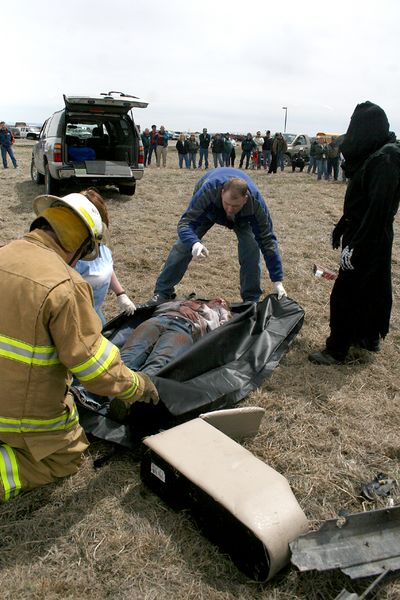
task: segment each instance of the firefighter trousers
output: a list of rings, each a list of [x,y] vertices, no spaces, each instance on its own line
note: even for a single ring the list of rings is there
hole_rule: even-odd
[[[23,441],[16,447],[0,441],[0,502],[4,502],[13,498],[23,491],[27,491],[40,487],[76,473],[81,465],[83,458],[82,454],[89,445],[82,427],[78,426],[81,433],[75,439],[39,461],[35,460],[28,448]]]

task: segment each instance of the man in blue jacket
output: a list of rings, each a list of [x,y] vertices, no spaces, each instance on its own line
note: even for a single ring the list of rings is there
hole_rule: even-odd
[[[208,257],[209,251],[202,243],[202,238],[215,223],[233,230],[238,240],[238,251],[240,267],[240,288],[243,301],[258,302],[262,293],[260,285],[261,275],[260,250],[264,258],[270,277],[275,287],[279,299],[287,295],[282,283],[283,272],[281,259],[271,217],[263,197],[251,178],[246,174],[234,168],[219,168],[202,177],[195,186],[194,193],[188,207],[180,219],[177,227],[179,239],[175,242],[157,280],[153,298],[147,303],[151,305],[175,297],[175,285],[181,281],[192,258],[199,259]]]
[[[3,120],[0,124],[0,140],[1,154],[4,168],[8,168],[7,161],[7,154],[9,155],[13,164],[14,168],[17,168],[17,163],[12,149],[12,145],[14,141],[14,138],[11,131],[7,129],[6,125]]]

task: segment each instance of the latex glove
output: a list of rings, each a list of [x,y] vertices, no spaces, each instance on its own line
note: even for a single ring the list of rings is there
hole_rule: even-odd
[[[152,381],[148,375],[143,372],[137,372],[140,382],[139,387],[139,393],[142,392],[138,399],[139,402],[152,403],[155,405],[159,402],[159,397],[157,389]]]
[[[283,282],[274,282],[275,289],[278,296],[278,300],[279,300],[283,297],[287,297],[287,293],[282,283]]]
[[[123,312],[129,315],[133,315],[136,309],[135,305],[130,299],[126,293],[124,293],[117,296],[117,303],[122,313]]]
[[[196,242],[192,247],[191,251],[192,255],[195,259],[200,258],[204,258],[208,257],[209,253],[208,249],[201,243],[200,242]]]
[[[351,261],[354,249],[350,249],[347,245],[343,250],[341,254],[340,267],[344,270],[354,270],[354,266],[353,266]]]

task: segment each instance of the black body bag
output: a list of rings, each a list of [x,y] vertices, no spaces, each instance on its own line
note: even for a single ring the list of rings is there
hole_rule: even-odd
[[[135,448],[144,436],[166,429],[193,418],[204,412],[233,406],[262,384],[271,375],[302,326],[305,312],[295,301],[285,297],[279,301],[274,293],[258,303],[243,303],[231,307],[234,317],[227,323],[207,334],[152,378],[159,392],[160,402],[156,406],[138,402],[133,405],[128,423],[119,424],[107,417],[110,399],[89,393],[80,384],[74,387],[81,424],[87,433],[97,438],[113,442],[129,448]],[[102,334],[118,347],[122,347],[130,332],[142,322],[152,316],[153,308],[138,308],[133,316],[120,315],[106,324]]]

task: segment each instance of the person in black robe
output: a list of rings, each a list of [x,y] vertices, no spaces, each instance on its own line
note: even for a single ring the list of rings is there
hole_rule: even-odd
[[[325,349],[308,355],[311,362],[326,365],[336,364],[344,361],[351,345],[375,352],[380,350],[380,340],[388,334],[392,302],[391,271],[391,259],[393,240],[393,221],[399,206],[400,190],[400,147],[393,132],[389,132],[389,123],[385,112],[378,106],[370,102],[365,102],[356,106],[340,149],[345,159],[343,167],[349,182],[344,203],[343,215],[332,232],[332,248],[342,247],[339,275],[335,282],[330,299],[330,335],[327,339]]]

